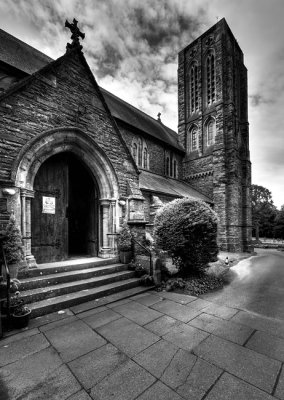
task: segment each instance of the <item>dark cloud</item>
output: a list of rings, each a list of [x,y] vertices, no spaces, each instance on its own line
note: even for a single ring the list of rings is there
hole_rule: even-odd
[[[256,107],[263,104],[270,104],[276,101],[274,100],[276,99],[270,99],[266,98],[260,94],[249,95],[250,102],[253,107]]]

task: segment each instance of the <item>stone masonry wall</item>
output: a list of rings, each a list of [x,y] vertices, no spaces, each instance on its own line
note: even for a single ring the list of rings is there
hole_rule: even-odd
[[[148,136],[142,136],[138,133],[126,128],[125,125],[118,123],[119,128],[126,142],[129,149],[131,150],[132,141],[134,137],[140,137],[145,140],[148,149],[149,155],[149,171],[161,175],[165,175],[165,151],[171,151],[174,155],[177,161],[178,171],[178,177],[182,177],[182,158],[180,153],[176,152],[171,148],[164,143],[163,144],[155,140]]]
[[[91,78],[89,71],[82,61],[81,56],[76,52],[66,56],[61,62],[56,62],[51,70],[46,70],[43,77],[35,78],[26,85],[2,100],[0,99],[1,138],[0,147],[0,182],[10,182],[11,169],[16,157],[23,146],[34,137],[48,130],[63,127],[75,127],[87,133],[105,153],[113,165],[117,175],[122,195],[126,195],[126,184],[128,180],[138,181],[137,174],[124,144],[114,126],[109,114],[105,110]]]

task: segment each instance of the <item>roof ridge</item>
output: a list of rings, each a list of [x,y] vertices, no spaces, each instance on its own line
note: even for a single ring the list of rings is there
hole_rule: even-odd
[[[171,131],[177,135],[177,132],[176,132],[172,129],[165,125],[161,122],[160,122],[156,119],[142,110],[134,106],[123,99],[115,95],[111,92],[110,92],[104,88],[100,86],[100,89],[106,92],[112,96],[113,96],[118,99],[118,100],[123,102],[132,108],[133,108],[143,114],[149,118],[150,118],[158,124],[163,127],[170,130]]]

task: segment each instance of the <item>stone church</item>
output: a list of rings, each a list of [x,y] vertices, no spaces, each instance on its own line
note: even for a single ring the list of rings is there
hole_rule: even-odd
[[[219,217],[218,241],[222,250],[233,251],[251,251],[251,214],[250,195],[251,173],[247,108],[247,71],[243,61],[243,54],[226,21],[222,19],[178,54],[178,132],[171,130],[162,121],[146,114],[99,86],[84,56],[76,20],[71,24],[72,38],[64,55],[54,60],[0,29],[0,224],[3,231],[11,212],[14,212],[23,236],[26,260],[29,266],[80,256],[94,256],[109,258],[117,254],[116,235],[123,220],[127,220],[131,229],[141,236],[147,231],[151,232],[155,213],[161,204],[179,197],[187,196],[202,200],[213,206]]]

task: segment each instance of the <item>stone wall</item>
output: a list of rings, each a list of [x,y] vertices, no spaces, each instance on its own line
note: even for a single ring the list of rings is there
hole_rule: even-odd
[[[0,144],[0,182],[5,186],[9,181],[12,185],[11,170],[19,152],[30,140],[48,130],[64,127],[76,127],[89,135],[105,153],[111,162],[116,172],[122,196],[126,195],[127,180],[138,181],[137,173],[126,145],[115,125],[114,121],[103,104],[103,100],[81,55],[75,52],[54,63],[52,69],[46,68],[41,77],[38,73],[35,78],[29,80],[18,89],[0,101],[1,135],[2,140]]]
[[[166,144],[154,139],[150,136],[142,135],[137,131],[132,128],[128,127],[124,124],[118,122],[118,126],[126,142],[128,147],[131,152],[131,147],[133,138],[141,137],[146,142],[149,154],[149,171],[161,175],[165,175],[165,152],[171,152],[175,157],[177,161],[178,173],[178,177],[182,177],[182,157],[180,153],[172,148]]]

